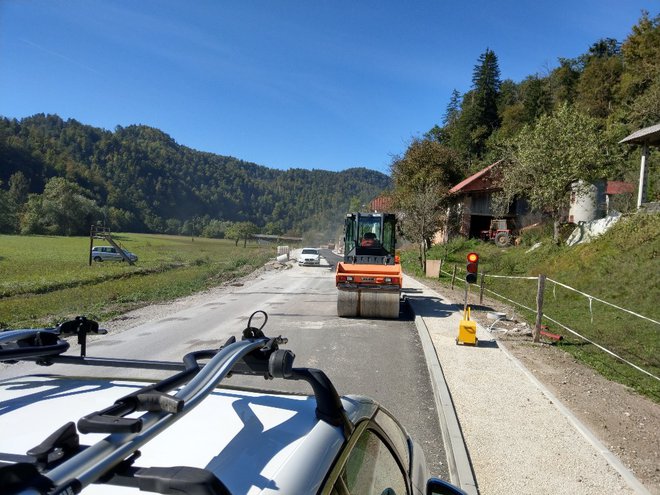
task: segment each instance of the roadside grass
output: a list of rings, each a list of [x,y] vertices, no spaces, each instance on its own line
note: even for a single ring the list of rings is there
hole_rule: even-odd
[[[139,261],[133,266],[120,262],[94,262],[89,266],[89,237],[21,236],[0,236],[0,328],[22,328],[54,325],[66,319],[80,314],[100,321],[141,306],[190,294],[247,274],[261,266],[275,254],[274,248],[235,245],[234,241],[173,236],[140,234],[118,234],[114,237],[126,249],[138,255]],[[94,245],[105,245],[106,241],[96,240]]]
[[[533,326],[535,319],[537,280],[494,278],[487,275],[536,276],[540,274],[592,296],[591,298],[547,281],[544,293],[544,315],[550,317],[583,336],[656,376],[660,376],[660,326],[597,301],[595,297],[655,320],[660,320],[660,271],[657,266],[660,249],[660,215],[635,215],[621,220],[611,230],[590,243],[572,247],[553,245],[549,237],[538,237],[518,246],[504,249],[475,240],[461,240],[433,247],[428,254],[428,259],[443,259],[443,272],[452,273],[453,267],[457,266],[455,288],[463,288],[467,252],[474,251],[480,254],[479,273],[485,273],[485,296],[507,303],[514,308],[516,316]],[[660,403],[660,381],[641,372],[545,318],[549,331],[564,336],[556,345],[611,380],[622,383]],[[402,252],[403,269],[417,276],[423,276],[416,251]],[[471,287],[470,303],[478,303],[479,285]],[[442,272],[439,282],[446,287],[451,284],[451,275]],[[504,298],[510,299],[530,310],[508,303]],[[541,242],[540,246],[530,251],[530,243]]]

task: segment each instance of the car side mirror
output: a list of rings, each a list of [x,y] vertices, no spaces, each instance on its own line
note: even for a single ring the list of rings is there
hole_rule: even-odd
[[[437,478],[431,478],[427,480],[426,489],[426,495],[467,495],[464,491],[457,487],[441,479]]]

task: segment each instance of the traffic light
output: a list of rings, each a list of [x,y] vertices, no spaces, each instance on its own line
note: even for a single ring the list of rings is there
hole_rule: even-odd
[[[478,265],[479,257],[478,253],[470,252],[467,256],[466,276],[465,279],[467,283],[476,283],[477,281]]]

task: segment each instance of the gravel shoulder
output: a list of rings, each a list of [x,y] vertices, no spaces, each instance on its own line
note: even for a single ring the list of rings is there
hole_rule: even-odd
[[[660,495],[660,405],[624,386],[606,379],[568,354],[547,343],[533,344],[531,337],[531,329],[518,321],[501,321],[493,327],[502,331],[492,331],[492,337],[496,338],[499,345],[503,346],[540,382],[622,462],[653,495]],[[483,308],[491,309],[473,310],[471,316],[486,329],[494,322],[486,317],[489,311],[501,311],[509,316],[514,314],[512,309],[495,300],[485,299]],[[463,300],[463,291],[448,289],[429,279],[422,279],[422,283],[454,301]]]

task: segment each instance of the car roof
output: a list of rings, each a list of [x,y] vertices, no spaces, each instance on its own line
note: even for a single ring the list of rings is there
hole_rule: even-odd
[[[83,488],[86,493],[119,493],[117,486],[139,487],[145,476],[159,481],[149,489],[169,493],[170,483],[196,490],[222,483],[234,493],[316,493],[344,442],[360,421],[372,417],[379,407],[370,399],[340,396],[323,370],[293,367],[295,353],[278,346],[289,341],[284,337],[267,338],[261,330],[268,320],[265,311],[258,310],[251,315],[239,341],[233,335],[221,347],[191,351],[179,362],[88,357],[85,353],[87,336],[107,334],[96,322],[81,316],[52,328],[11,330],[0,333],[0,362],[34,361],[46,365],[62,364],[119,369],[143,369],[177,372],[155,383],[106,378],[70,378],[54,375],[25,375],[0,381],[0,445],[0,458],[6,476],[22,476],[27,483],[53,483],[58,492]],[[223,380],[233,374],[307,382],[315,397],[274,392],[227,389]],[[78,335],[81,356],[65,354],[71,345],[63,337]],[[264,317],[259,328],[251,325],[254,317]],[[102,477],[111,488],[93,485]],[[249,470],[236,459],[255,464]]]
[[[136,465],[141,467],[184,466],[204,468],[214,473],[232,493],[260,494],[273,493],[315,493],[344,443],[344,435],[341,427],[331,425],[316,417],[316,400],[311,396],[218,388],[193,410],[142,447]],[[23,455],[62,425],[108,406],[118,399],[143,387],[145,383],[123,380],[70,378],[53,375],[30,375],[0,381],[0,431],[14,433],[0,435],[0,452]],[[373,416],[377,408],[374,402],[364,397],[350,396],[340,399],[348,417],[354,424]],[[135,489],[100,484],[87,487],[83,494],[106,494],[137,493]],[[92,433],[81,435],[81,445],[91,445],[103,439],[105,434]]]

